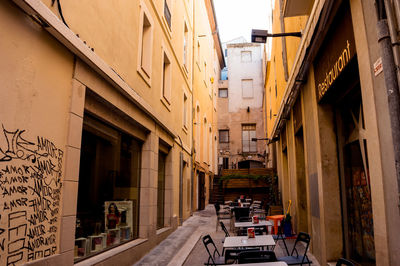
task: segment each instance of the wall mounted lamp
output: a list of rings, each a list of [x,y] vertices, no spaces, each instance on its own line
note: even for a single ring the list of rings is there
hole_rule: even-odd
[[[282,33],[278,33],[274,34],[268,33],[268,30],[266,30],[252,29],[251,38],[251,42],[256,43],[266,43],[267,39],[267,37],[284,37],[288,36],[299,37],[301,38],[302,37],[302,33],[300,32]]]

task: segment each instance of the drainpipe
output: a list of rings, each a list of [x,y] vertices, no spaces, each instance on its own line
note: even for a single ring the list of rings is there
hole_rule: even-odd
[[[399,69],[400,61],[400,53],[399,46],[400,44],[398,36],[398,26],[396,20],[395,12],[397,11],[396,7],[388,0],[384,0],[385,9],[391,40],[393,53],[394,57],[394,61],[396,66],[396,71],[398,83],[400,82],[400,73]],[[395,1],[398,9],[399,5],[398,7],[399,4],[398,1]]]
[[[284,37],[281,38],[282,46],[282,57],[284,72],[285,81],[287,82],[289,77],[288,70],[287,57],[286,38]],[[283,9],[283,0],[281,0],[279,1],[280,7],[280,20],[281,32],[284,33],[285,33],[285,29]]]
[[[385,19],[384,8],[384,2],[381,0],[375,2],[377,9],[378,20],[377,25],[378,42],[381,50],[382,63],[386,90],[387,90],[389,111],[393,144],[396,174],[398,185],[398,206],[400,212],[400,139],[400,99],[398,83],[396,72],[396,68],[389,29],[387,20]]]

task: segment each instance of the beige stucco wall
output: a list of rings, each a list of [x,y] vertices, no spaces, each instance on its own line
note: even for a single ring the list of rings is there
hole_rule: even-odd
[[[37,24],[27,17],[11,1],[1,1],[0,6],[0,23],[5,26],[0,28],[0,49],[2,56],[0,64],[1,95],[0,100],[0,122],[2,126],[0,141],[0,192],[2,196],[0,202],[0,264],[5,265],[14,263],[18,264],[57,254],[63,251],[64,247],[59,238],[69,230],[63,226],[64,217],[66,220],[68,209],[64,206],[65,198],[66,161],[69,155],[67,144],[73,138],[73,134],[69,129],[72,122],[70,115],[71,79],[73,68],[73,56],[61,45],[52,38]]]
[[[62,4],[64,17],[73,33],[91,49],[97,60],[112,68],[122,79],[112,84],[101,77],[97,68],[93,69],[70,52],[47,31],[31,19],[15,4],[10,1],[0,2],[0,24],[8,26],[0,28],[0,35],[8,38],[0,38],[0,50],[2,54],[0,65],[1,91],[4,96],[0,98],[2,132],[0,134],[0,188],[4,196],[0,203],[0,264],[34,261],[34,265],[49,264],[72,265],[74,257],[74,244],[82,126],[87,112],[142,141],[142,156],[140,192],[139,238],[84,261],[90,264],[132,264],[171,233],[181,221],[188,218],[193,210],[192,183],[192,113],[193,91],[197,90],[196,99],[202,109],[202,119],[206,117],[207,136],[201,136],[202,150],[197,150],[200,169],[206,173],[207,202],[209,198],[210,178],[216,169],[216,127],[214,121],[217,115],[217,108],[215,99],[220,66],[204,2],[182,1],[171,1],[172,25],[170,30],[163,15],[164,1],[142,1],[133,2],[115,1],[94,4],[90,1],[69,1]],[[151,78],[144,78],[138,69],[140,49],[140,12],[145,9],[152,23],[153,29],[152,45]],[[160,140],[170,149],[166,159],[165,212],[164,228],[156,231],[157,205],[158,144]],[[42,184],[35,184],[33,177],[20,178],[14,181],[5,181],[15,174],[10,167],[28,166],[35,170],[35,164],[44,161],[53,165],[44,176],[46,184],[43,189],[53,188],[53,194],[49,195],[39,191]],[[164,99],[162,93],[162,53],[168,54],[171,65],[171,97],[169,102]],[[194,76],[193,31],[194,7],[196,11],[198,31],[195,39],[203,42],[199,65],[206,61],[206,71],[198,67]],[[39,218],[31,217],[34,204],[42,198],[44,215]],[[183,61],[184,22],[188,30],[188,50],[186,67]],[[52,6],[50,0],[43,1],[55,16],[59,16],[57,5]],[[21,248],[39,240],[36,252]],[[181,153],[184,162],[182,184],[179,179]],[[47,203],[52,204],[50,212],[43,198],[52,197]],[[29,174],[27,168],[15,169],[25,175]],[[185,94],[187,121],[183,120]],[[46,243],[41,243],[40,237],[48,238]],[[182,215],[178,205],[182,198]]]

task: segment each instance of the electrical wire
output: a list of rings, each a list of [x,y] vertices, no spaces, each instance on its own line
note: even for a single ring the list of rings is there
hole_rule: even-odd
[[[60,1],[61,0],[52,0],[52,6],[54,6],[55,1],[57,1],[57,6],[59,14],[61,18],[61,19],[65,25],[69,28],[68,24],[67,24],[63,15],[62,9]]]

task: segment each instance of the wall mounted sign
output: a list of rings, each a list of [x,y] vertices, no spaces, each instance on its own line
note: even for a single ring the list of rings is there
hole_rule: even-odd
[[[322,99],[349,63],[351,59],[355,56],[356,52],[350,9],[345,7],[340,9],[330,28],[320,49],[314,61],[314,65],[315,83],[318,103]]]
[[[377,76],[383,71],[382,60],[382,59],[383,58],[379,57],[374,64],[374,75]]]

